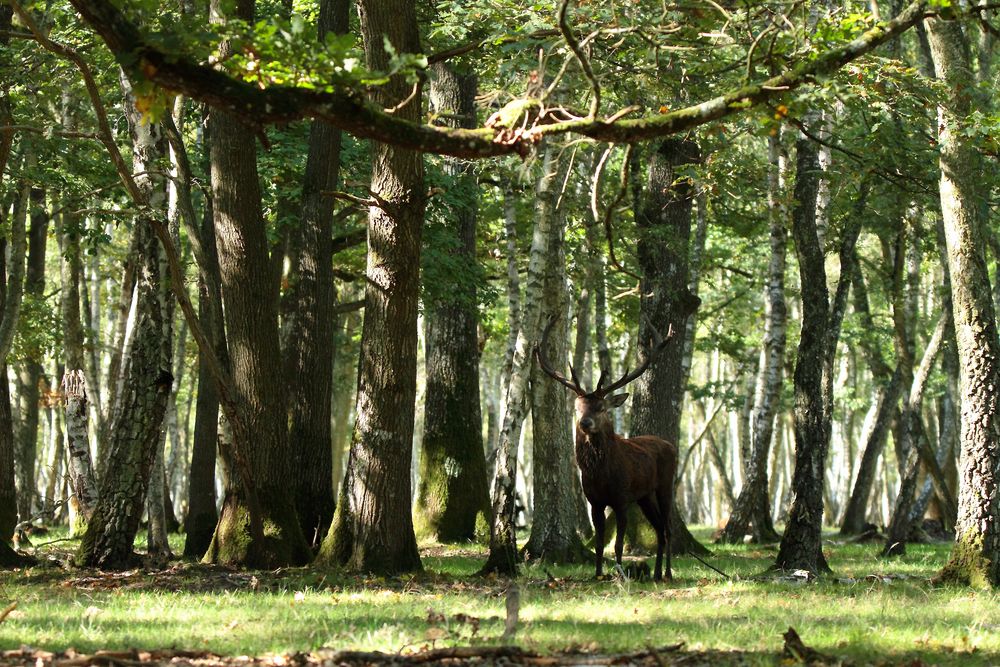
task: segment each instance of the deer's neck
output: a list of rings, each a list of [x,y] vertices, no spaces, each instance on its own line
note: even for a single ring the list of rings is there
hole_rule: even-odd
[[[576,447],[577,461],[582,473],[586,475],[599,470],[606,466],[610,447],[618,437],[609,429],[588,434],[578,427],[576,431]]]

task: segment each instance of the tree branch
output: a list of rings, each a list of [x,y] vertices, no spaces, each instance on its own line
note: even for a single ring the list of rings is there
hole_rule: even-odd
[[[133,76],[144,77],[165,88],[237,114],[255,124],[285,122],[308,117],[320,119],[359,138],[367,138],[419,151],[469,158],[480,158],[509,154],[526,155],[542,136],[573,133],[604,142],[632,143],[678,133],[735,114],[836,71],[844,65],[895,38],[933,12],[928,10],[928,0],[915,0],[894,19],[871,28],[852,41],[799,64],[781,74],[758,83],[742,86],[722,95],[677,111],[635,119],[610,121],[590,118],[536,125],[513,140],[500,128],[446,128],[408,121],[386,113],[366,102],[360,91],[342,89],[328,92],[276,85],[263,89],[176,54],[167,54],[146,41],[134,24],[109,0],[69,0],[76,9]]]

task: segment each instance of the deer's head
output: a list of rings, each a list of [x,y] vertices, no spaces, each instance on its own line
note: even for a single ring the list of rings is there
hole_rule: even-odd
[[[614,394],[614,392],[641,376],[674,336],[674,331],[671,324],[665,339],[654,329],[655,344],[646,354],[642,363],[634,370],[628,371],[619,379],[606,386],[603,371],[594,390],[588,392],[579,381],[574,368],[570,365],[571,380],[567,378],[550,365],[544,351],[549,334],[557,319],[551,318],[545,329],[540,343],[535,352],[541,369],[548,375],[578,395],[575,401],[577,417],[577,427],[586,434],[613,433],[613,427],[610,410],[621,406],[630,395],[626,393]]]

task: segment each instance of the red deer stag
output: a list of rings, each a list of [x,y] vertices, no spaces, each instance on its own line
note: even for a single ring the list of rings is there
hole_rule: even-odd
[[[628,393],[611,395],[643,374],[675,333],[671,326],[665,339],[654,331],[657,341],[640,366],[606,387],[603,372],[594,391],[587,392],[580,383],[571,365],[571,381],[552,368],[543,351],[555,319],[545,329],[540,346],[534,351],[544,373],[576,393],[576,455],[581,474],[584,493],[590,504],[595,533],[596,577],[602,576],[605,527],[605,509],[610,506],[616,517],[615,557],[617,566],[621,568],[624,537],[627,524],[627,508],[636,501],[657,534],[657,551],[654,576],[656,581],[662,580],[662,561],[666,554],[666,578],[671,581],[670,536],[669,519],[674,497],[674,480],[677,468],[678,452],[676,445],[654,436],[644,435],[627,438],[615,434],[609,410],[623,405]]]

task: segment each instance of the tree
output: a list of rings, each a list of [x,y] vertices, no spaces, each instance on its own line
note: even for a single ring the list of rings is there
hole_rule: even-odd
[[[422,155],[416,152],[381,143],[372,144],[371,193],[375,193],[369,209],[367,279],[358,384],[357,417],[347,469],[333,523],[318,557],[320,561],[366,572],[395,573],[422,569],[412,523],[410,470],[416,389],[417,314],[421,239],[426,201]],[[414,0],[363,0],[360,4],[362,32],[368,68],[388,71],[391,55],[384,46],[388,44],[398,53],[420,52]],[[412,86],[399,74],[374,92],[373,101],[382,108],[396,108],[396,118],[412,120],[420,116],[419,98],[411,99]]]
[[[331,398],[333,371],[334,314],[332,221],[334,200],[329,193],[336,189],[340,168],[341,132],[327,124],[314,120],[310,129],[300,205],[300,220],[287,239],[289,268],[286,293],[282,303],[284,376],[288,397],[288,441],[296,483],[295,504],[302,529],[310,543],[317,547],[329,529],[335,506],[332,471]],[[343,34],[347,32],[350,3],[345,0],[325,0],[320,7],[317,36],[322,41],[328,32]]]
[[[955,547],[941,575],[942,579],[980,586],[1000,586],[1000,488],[997,477],[1000,466],[1000,444],[998,440],[998,395],[995,389],[1000,381],[1000,346],[983,249],[979,179],[980,157],[966,128],[968,115],[975,106],[976,89],[970,64],[969,47],[958,23],[929,18],[926,24],[935,68],[945,85],[946,95],[938,110],[941,177],[939,186],[952,289],[953,310],[960,368],[960,382],[962,399],[960,479]]]
[[[437,225],[435,239],[449,256],[429,279],[425,270],[426,377],[424,430],[420,458],[420,475],[415,512],[417,522],[440,542],[470,541],[474,539],[478,520],[488,525],[490,511],[480,409],[476,231],[479,187],[470,165],[449,158],[444,164],[445,176],[450,179],[445,225]],[[433,110],[447,123],[469,127],[476,125],[475,99],[477,80],[474,74],[461,73],[449,64],[433,65],[430,99]]]
[[[701,301],[689,291],[689,272],[688,257],[691,232],[691,214],[694,197],[693,181],[682,169],[700,163],[700,149],[695,142],[669,138],[659,145],[649,161],[648,181],[640,202],[635,203],[638,211],[636,219],[639,236],[638,257],[641,269],[639,342],[653,340],[653,326],[663,333],[671,327],[678,332],[684,331],[688,317],[694,313]],[[650,365],[649,370],[636,381],[632,388],[631,435],[653,435],[676,444],[680,437],[681,411],[685,389],[682,384],[684,345],[674,343]],[[671,552],[675,554],[706,551],[692,537],[674,507],[670,513]]]
[[[173,380],[171,359],[172,347],[170,312],[164,281],[159,242],[150,225],[137,221],[133,230],[138,257],[136,284],[135,320],[124,358],[121,383],[109,433],[108,459],[99,489],[99,498],[85,531],[76,559],[78,564],[105,569],[126,569],[134,564],[133,546],[147,493],[156,452],[161,443],[160,430]],[[122,72],[121,79],[133,149],[133,169],[138,175],[136,182],[148,202],[153,200],[154,191],[164,185],[154,178],[156,161],[163,155],[165,145],[158,125],[142,121],[131,83]]]
[[[554,563],[589,562],[594,556],[585,547],[580,536],[577,502],[578,494],[582,494],[574,450],[573,419],[564,386],[548,379],[539,364],[535,363],[531,371],[532,469],[534,487],[531,532],[524,550],[524,557]],[[557,193],[545,193],[552,199],[550,214],[553,219],[550,224],[541,308],[543,319],[554,322],[548,338],[539,343],[541,353],[548,359],[566,360],[568,356],[568,297],[566,281],[566,255],[565,244],[566,210],[557,205]]]
[[[776,134],[768,139],[768,192],[770,240],[770,258],[766,291],[764,337],[754,395],[753,420],[751,436],[751,459],[747,467],[748,473],[720,540],[725,543],[740,543],[751,525],[753,541],[758,543],[778,541],[779,537],[773,526],[768,493],[767,462],[773,436],[773,426],[782,384],[786,337],[785,271],[786,267],[787,231],[786,210],[782,202],[783,179],[780,137]]]
[[[816,203],[819,167],[817,145],[803,135],[796,143],[796,179],[794,192],[795,206],[792,213],[792,234],[798,259],[801,290],[802,323],[794,373],[794,396],[795,464],[792,482],[793,497],[787,526],[781,541],[775,567],[783,569],[803,569],[820,573],[829,569],[821,549],[822,535],[824,469],[830,436],[830,416],[824,396],[827,344],[830,321],[830,309],[823,254],[816,228]]]
[[[272,379],[282,376],[278,334],[278,300],[270,265],[267,235],[262,213],[255,140],[240,118],[220,109],[212,109],[208,118],[214,222],[231,371],[240,428],[234,428],[234,448],[221,454],[229,460],[228,486],[216,531],[205,559],[217,563],[265,566],[304,564],[311,557],[288,489],[293,486],[287,441],[284,394]],[[234,18],[253,21],[254,3],[250,0],[238,3]],[[212,21],[226,21],[218,1],[212,7]],[[237,458],[245,452],[247,471],[240,470],[244,463]],[[224,52],[233,47],[226,43]]]

